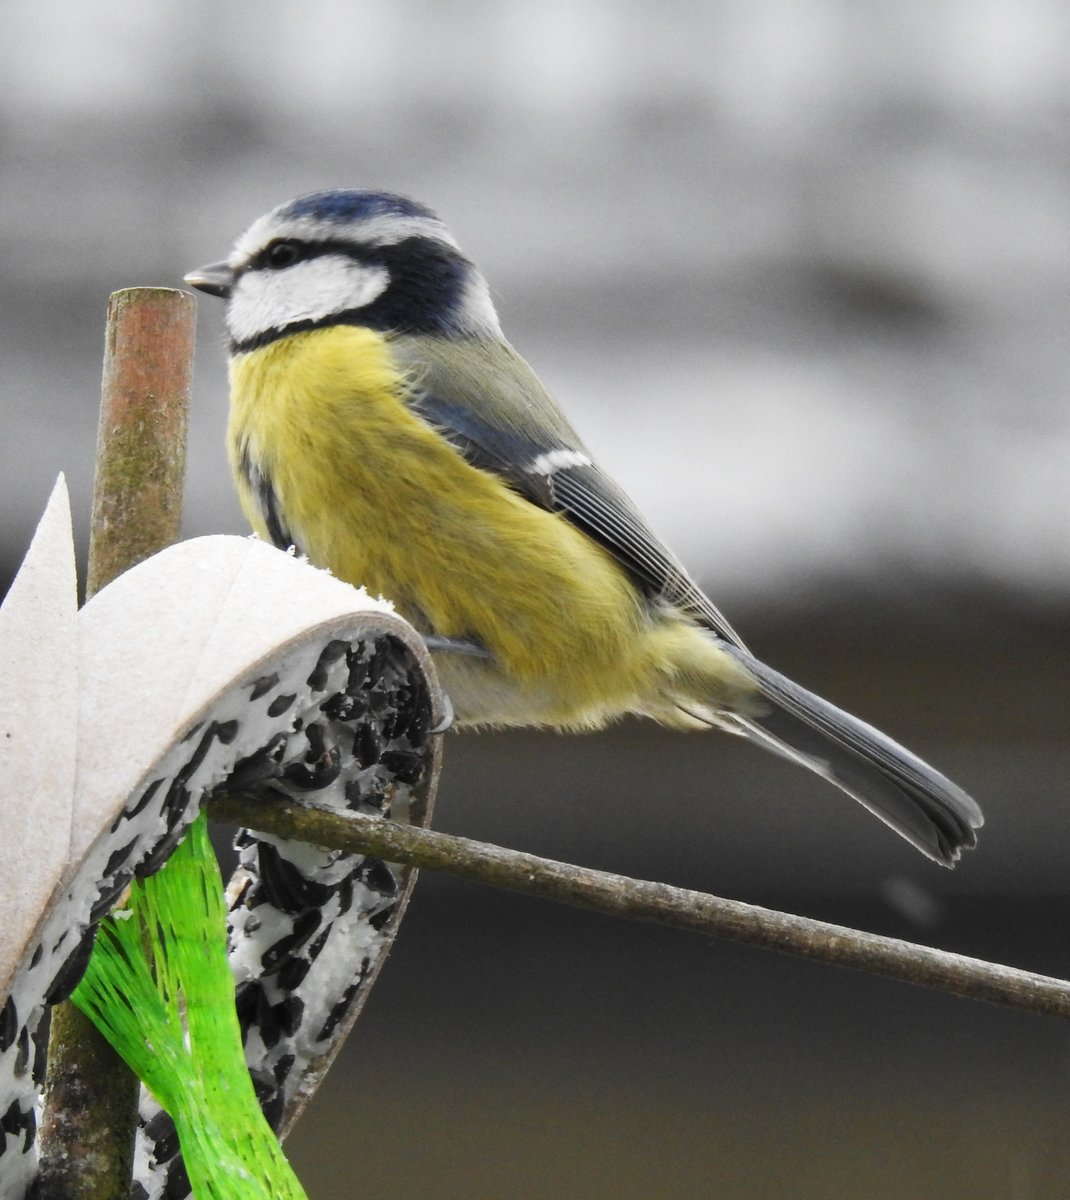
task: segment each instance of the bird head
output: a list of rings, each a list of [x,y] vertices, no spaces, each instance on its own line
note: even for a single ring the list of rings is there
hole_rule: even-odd
[[[399,195],[367,190],[338,189],[309,194],[279,206],[253,222],[225,261],[201,268],[185,276],[186,284],[227,301],[226,319],[233,353],[251,350],[293,333],[339,324],[360,325],[387,333],[418,333],[451,336],[501,337],[500,327],[485,281],[438,217],[427,207]]]

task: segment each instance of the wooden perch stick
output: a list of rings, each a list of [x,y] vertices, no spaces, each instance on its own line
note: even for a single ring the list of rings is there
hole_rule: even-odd
[[[925,946],[672,886],[584,868],[443,833],[356,814],[344,816],[274,797],[269,799],[218,793],[210,802],[210,814],[217,819],[283,837],[452,874],[477,882],[629,919],[647,921],[776,950],[975,999],[1070,1019],[1070,982]]]
[[[188,409],[192,375],[196,303],[188,292],[161,288],[131,288],[113,293],[109,299],[89,557],[87,596],[91,596],[124,571],[179,539]],[[52,1009],[44,1114],[40,1137],[41,1162],[36,1194],[37,1200],[112,1200],[129,1194],[140,1083],[89,1020],[68,1001]]]
[[[180,534],[189,401],[192,379],[196,300],[189,292],[163,288],[131,288],[115,292],[109,297],[87,581],[87,598],[140,561],[178,541]]]

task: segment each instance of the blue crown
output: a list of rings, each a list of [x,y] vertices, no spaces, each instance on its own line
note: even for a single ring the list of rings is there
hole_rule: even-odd
[[[378,216],[392,216],[437,219],[435,214],[425,206],[408,198],[391,193],[354,189],[334,189],[313,193],[299,197],[283,208],[278,215],[284,218],[309,218],[340,223],[352,223]]]

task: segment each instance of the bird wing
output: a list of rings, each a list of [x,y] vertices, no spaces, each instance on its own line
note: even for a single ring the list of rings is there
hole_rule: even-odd
[[[502,477],[521,496],[549,511],[557,513],[602,545],[624,568],[647,597],[673,605],[729,643],[743,647],[741,638],[644,520],[624,491],[594,462],[579,437],[525,361],[506,342],[490,339],[442,340],[409,335],[395,339],[391,349],[410,382],[409,406],[455,447],[471,465]]]

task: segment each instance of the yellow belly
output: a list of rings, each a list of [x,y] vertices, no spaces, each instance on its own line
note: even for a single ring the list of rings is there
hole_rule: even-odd
[[[400,612],[426,632],[479,642],[491,653],[490,663],[450,654],[437,656],[444,682],[462,722],[591,726],[628,710],[655,712],[678,676],[713,649],[709,639],[683,621],[657,618],[610,555],[562,518],[522,499],[495,476],[474,467],[403,404],[404,385],[391,358],[388,340],[370,330],[342,326],[293,336],[232,360],[229,446],[243,506],[255,529],[267,536],[260,505],[238,467],[244,455],[271,483],[283,521],[304,554],[337,576],[393,600]],[[729,678],[733,674],[718,651],[714,665]]]

